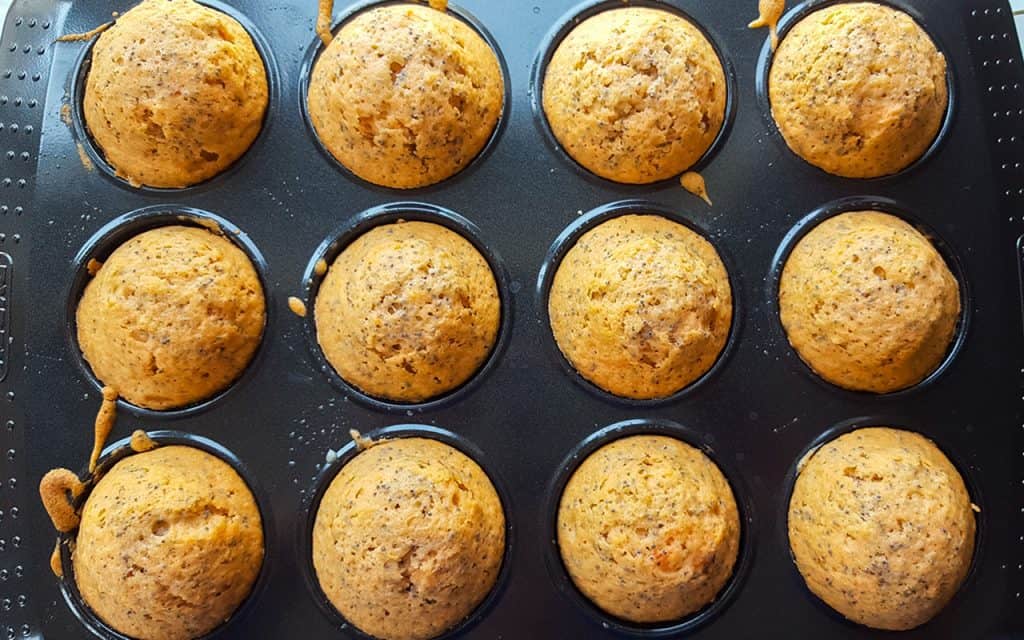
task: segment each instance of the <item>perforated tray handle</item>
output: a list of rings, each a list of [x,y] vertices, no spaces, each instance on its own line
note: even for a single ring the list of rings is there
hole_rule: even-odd
[[[27,233],[30,216],[39,214],[30,210],[33,201],[44,109],[54,40],[59,33],[65,6],[54,0],[15,0],[7,15],[0,44],[0,639],[42,638],[41,613],[47,604],[30,591],[32,573],[41,569],[36,561],[38,541],[30,540],[31,523],[41,516],[27,464],[26,437],[27,423],[18,401],[27,378],[24,368],[24,338],[30,240]]]

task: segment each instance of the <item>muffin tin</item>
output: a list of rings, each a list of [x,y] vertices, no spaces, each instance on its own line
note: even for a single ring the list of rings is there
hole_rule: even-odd
[[[56,0],[14,0],[0,45],[0,360],[0,638],[115,637],[78,605],[73,586],[52,576],[47,562],[56,536],[35,494],[38,480],[52,466],[78,468],[87,457],[100,393],[74,345],[73,310],[89,257],[109,252],[118,239],[164,221],[210,216],[253,257],[268,296],[265,342],[241,380],[210,402],[174,412],[146,411],[121,403],[114,439],[138,429],[212,441],[236,454],[263,510],[268,552],[259,586],[233,620],[213,634],[223,638],[362,637],[328,612],[310,573],[308,533],[313,509],[325,483],[353,450],[347,432],[431,434],[471,454],[492,476],[506,509],[510,542],[497,589],[456,634],[465,637],[661,637],[689,632],[698,637],[873,637],[876,633],[843,620],[809,594],[791,561],[785,535],[785,512],[796,463],[815,444],[853,426],[880,424],[916,430],[934,439],[960,469],[981,512],[974,566],[958,596],[936,619],[903,637],[989,638],[1024,633],[1024,386],[1024,341],[1021,312],[1024,219],[1024,75],[1009,8],[992,0],[951,4],[938,0],[894,1],[922,23],[949,59],[953,100],[942,135],[922,160],[896,176],[864,181],[833,177],[806,164],[785,147],[760,96],[769,55],[765,31],[744,28],[756,15],[756,2],[636,1],[682,11],[706,31],[724,59],[730,89],[727,125],[700,166],[715,204],[710,208],[671,181],[644,186],[616,185],[587,173],[557,148],[537,110],[539,75],[551,48],[576,18],[618,2],[464,0],[452,9],[487,31],[508,79],[504,116],[485,151],[463,173],[430,188],[390,191],[355,179],[321,151],[303,110],[305,80],[318,45],[313,0],[237,0],[207,3],[232,15],[248,28],[267,64],[271,96],[264,129],[250,150],[226,173],[187,190],[134,189],[112,176],[88,140],[77,107],[89,44],[52,42],[61,33],[87,31],[135,0],[69,3]],[[677,624],[641,628],[609,618],[580,597],[564,573],[553,538],[555,506],[561,486],[585,452],[618,435],[668,431],[700,447],[721,466],[737,496],[745,528],[734,579],[714,604]],[[302,297],[311,311],[317,257],[334,255],[355,232],[382,220],[425,218],[443,223],[473,240],[494,268],[504,304],[500,339],[485,367],[464,387],[437,401],[415,405],[380,403],[338,383],[319,355],[311,322],[288,312],[287,297]],[[630,402],[596,391],[565,364],[546,325],[546,278],[581,227],[624,209],[664,212],[700,230],[722,254],[732,281],[735,312],[728,345],[710,374],[689,390],[658,402]],[[814,377],[785,341],[774,298],[781,262],[809,221],[852,202],[877,204],[930,230],[962,286],[964,312],[955,344],[940,371],[910,390],[881,396],[843,391]],[[364,7],[338,4],[336,18]],[[60,118],[65,103],[71,108],[71,127]],[[804,9],[792,7],[782,27]],[[121,456],[123,441],[107,448]]]

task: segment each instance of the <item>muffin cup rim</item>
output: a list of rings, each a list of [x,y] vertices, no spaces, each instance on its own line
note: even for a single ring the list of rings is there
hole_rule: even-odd
[[[974,305],[973,294],[964,265],[953,245],[940,234],[913,208],[893,199],[881,196],[863,195],[836,199],[819,206],[793,224],[780,242],[772,258],[771,265],[765,280],[765,309],[768,316],[768,329],[776,340],[785,345],[787,367],[811,379],[818,385],[834,393],[839,393],[855,399],[901,399],[930,387],[953,366],[964,346],[970,333],[972,310]],[[954,333],[943,358],[935,368],[919,381],[904,388],[882,393],[845,388],[826,379],[813,370],[791,344],[787,333],[781,322],[779,295],[783,270],[792,252],[804,237],[824,221],[842,214],[859,211],[870,211],[891,215],[907,223],[924,236],[939,254],[958,284],[960,300],[960,309]]]
[[[972,468],[944,437],[935,435],[922,428],[920,420],[910,415],[881,412],[849,418],[833,423],[802,448],[788,468],[782,482],[775,527],[781,548],[785,550],[791,576],[819,609],[849,629],[871,630],[877,632],[883,631],[846,618],[811,591],[795,562],[789,540],[788,513],[796,481],[802,470],[801,466],[812,458],[821,447],[841,436],[866,428],[879,427],[908,432],[922,436],[934,444],[950,462],[959,474],[967,490],[971,502],[981,510],[974,513],[975,521],[974,546],[968,571],[950,601],[931,618],[914,629],[926,628],[938,619],[971,589],[980,568],[979,558],[984,552],[987,535],[987,509],[985,496]]]
[[[430,640],[453,640],[474,627],[492,612],[507,588],[515,549],[515,529],[512,516],[514,508],[503,477],[493,468],[486,454],[466,437],[442,427],[418,423],[397,423],[366,432],[360,436],[376,441],[409,438],[421,438],[435,441],[453,448],[474,462],[485,474],[499,498],[505,522],[505,543],[502,555],[502,561],[493,585],[486,595],[467,616]],[[377,640],[349,621],[334,607],[320,585],[312,557],[312,537],[322,498],[342,468],[364,451],[349,437],[333,461],[322,464],[312,482],[312,488],[302,500],[301,509],[305,513],[296,522],[298,565],[308,591],[323,615],[351,635],[364,640]]]
[[[238,620],[245,618],[265,590],[269,579],[271,560],[267,552],[275,536],[269,496],[250,469],[232,450],[210,438],[190,432],[171,430],[144,431],[160,448],[168,446],[184,446],[194,448],[216,457],[234,470],[246,485],[260,514],[263,548],[261,567],[246,596],[226,620],[209,632],[195,640],[211,640],[218,638]],[[77,588],[70,544],[74,544],[78,531],[77,526],[73,531],[57,534],[62,575],[57,578],[61,595],[74,616],[93,636],[106,640],[132,640],[132,638],[116,630],[100,618],[85,601]],[[81,478],[86,478],[84,491],[75,502],[76,510],[84,506],[96,484],[119,462],[138,453],[130,448],[130,437],[125,437],[105,446],[100,455],[95,472],[91,474],[85,466],[77,475]]]
[[[753,565],[756,552],[757,523],[751,493],[742,475],[716,451],[716,447],[710,434],[665,418],[633,418],[612,423],[593,432],[577,442],[559,464],[555,473],[547,484],[543,506],[543,529],[546,540],[544,555],[549,576],[559,592],[601,627],[626,636],[641,638],[664,638],[690,632],[713,621],[738,597]],[[557,520],[564,489],[583,461],[604,446],[625,438],[644,435],[671,437],[700,451],[712,462],[727,481],[737,507],[740,525],[740,537],[736,560],[728,580],[711,601],[698,610],[676,621],[646,624],[628,621],[607,613],[580,591],[569,575],[559,550]]]
[[[475,390],[499,364],[509,341],[513,323],[514,305],[510,276],[500,255],[484,241],[481,230],[469,219],[445,207],[420,201],[399,201],[376,206],[364,210],[345,220],[328,234],[315,249],[303,273],[300,288],[302,301],[306,308],[306,316],[301,318],[306,345],[315,367],[319,369],[335,389],[363,405],[383,413],[419,414],[449,406],[463,399]],[[454,232],[470,243],[486,262],[494,278],[500,303],[500,317],[497,336],[485,359],[471,376],[458,386],[444,393],[419,402],[405,403],[372,396],[343,378],[326,357],[319,343],[316,322],[316,299],[327,272],[321,275],[316,272],[318,261],[325,260],[329,271],[339,254],[352,243],[371,229],[402,221],[418,221],[436,224]]]
[[[269,296],[269,266],[261,251],[249,236],[233,223],[218,214],[197,208],[174,204],[163,204],[144,207],[119,215],[96,230],[77,251],[72,261],[65,291],[65,308],[64,331],[69,350],[82,377],[99,392],[105,385],[94,373],[80,348],[77,333],[77,308],[86,287],[94,277],[87,272],[90,259],[105,261],[110,254],[129,240],[149,230],[169,226],[185,226],[201,228],[216,233],[200,221],[216,224],[221,235],[244,253],[257,273],[264,300],[264,320],[258,346],[249,361],[235,379],[222,389],[207,397],[182,407],[161,410],[143,407],[132,403],[121,397],[116,399],[118,411],[125,411],[136,417],[161,421],[181,419],[207,411],[217,405],[238,387],[246,383],[254,376],[266,354],[269,331],[276,323],[274,307]]]
[[[70,130],[75,141],[93,164],[106,179],[117,186],[130,192],[154,196],[193,196],[216,187],[237,173],[257,146],[264,144],[280,97],[280,75],[269,41],[247,16],[231,5],[219,0],[195,0],[198,4],[219,12],[236,21],[248,34],[262,62],[267,83],[267,104],[264,110],[260,131],[247,148],[235,161],[216,174],[202,181],[183,187],[157,187],[144,184],[136,187],[118,175],[92,137],[84,116],[84,100],[87,77],[91,68],[93,50],[98,37],[87,42],[76,58],[66,85],[66,92],[70,99],[64,103],[70,106]]]
[[[528,96],[535,126],[551,152],[565,165],[593,185],[639,196],[650,193],[654,189],[679,189],[679,176],[688,171],[701,172],[710,166],[727,142],[736,119],[739,84],[734,65],[719,42],[718,34],[687,10],[663,0],[595,0],[584,0],[557,19],[543,38],[532,63],[529,75]],[[689,167],[682,172],[661,180],[638,184],[620,182],[599,176],[588,169],[569,154],[555,136],[543,108],[543,88],[547,67],[555,52],[569,33],[586,20],[606,11],[623,8],[649,8],[661,10],[682,18],[694,26],[710,44],[722,67],[725,78],[725,105],[722,123],[718,133],[703,154]]]
[[[303,54],[299,68],[298,87],[298,104],[304,128],[320,154],[336,171],[355,184],[383,195],[405,194],[410,197],[420,196],[437,192],[456,185],[473,174],[483,165],[502,139],[512,114],[513,98],[510,73],[506,59],[495,37],[475,15],[457,3],[449,2],[444,13],[465,24],[485,42],[497,60],[503,84],[501,112],[484,146],[455,173],[439,181],[422,186],[407,188],[391,187],[374,183],[359,176],[334,156],[322,141],[314,126],[309,112],[308,95],[313,68],[326,47],[318,35],[314,33]],[[406,4],[424,5],[410,0],[359,0],[343,10],[337,20],[332,16],[331,33],[336,34],[344,25],[363,13],[381,7]]]
[[[796,160],[795,164],[808,176],[858,184],[884,183],[901,179],[915,172],[939,153],[955,124],[959,103],[959,97],[954,63],[947,53],[948,49],[915,8],[900,0],[805,0],[787,9],[777,24],[778,40],[780,45],[790,30],[804,18],[819,10],[840,4],[877,4],[906,14],[922,29],[945,60],[946,70],[947,103],[941,123],[932,140],[920,156],[896,172],[879,176],[861,178],[840,176],[829,172],[809,162],[790,148],[784,138],[774,118],[769,97],[769,77],[774,58],[770,40],[766,37],[760,49],[755,66],[755,92],[759,110],[768,127],[765,133],[780,148],[782,157],[788,156]]]
[[[536,317],[544,328],[545,340],[551,346],[546,350],[562,370],[587,392],[607,402],[635,409],[648,409],[677,403],[705,388],[727,365],[739,342],[745,320],[742,293],[743,280],[730,253],[707,227],[676,209],[644,199],[629,199],[615,201],[598,206],[575,218],[559,232],[546,254],[539,271],[535,291]],[[716,252],[725,268],[730,287],[732,310],[730,327],[725,342],[712,365],[692,382],[667,396],[645,399],[630,398],[613,394],[587,379],[571,364],[558,345],[552,330],[548,307],[551,286],[564,258],[583,235],[607,221],[626,215],[655,215],[684,226],[708,242]]]

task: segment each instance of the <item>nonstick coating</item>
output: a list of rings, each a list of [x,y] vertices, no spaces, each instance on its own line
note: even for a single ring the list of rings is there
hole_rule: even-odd
[[[209,3],[238,17],[252,31],[267,63],[271,94],[264,130],[250,151],[224,175],[185,190],[135,190],[107,174],[76,113],[88,44],[52,42],[61,33],[86,31],[135,1],[15,0],[0,42],[0,450],[0,638],[87,638],[47,564],[56,537],[39,504],[35,485],[51,466],[83,467],[100,396],[69,335],[76,280],[84,266],[82,250],[114,219],[142,208],[206,211],[237,227],[259,254],[271,312],[260,356],[238,384],[215,401],[169,415],[122,407],[112,441],[138,428],[179,432],[205,438],[237,457],[268,506],[266,578],[239,616],[217,634],[222,638],[327,638],[359,636],[321,608],[306,556],[309,514],[330,450],[347,452],[349,428],[367,432],[397,425],[446,438],[478,456],[499,482],[513,540],[497,593],[461,630],[470,638],[654,637],[683,633],[696,638],[865,638],[880,635],[842,620],[807,591],[790,558],[785,536],[785,508],[796,462],[813,444],[853,426],[888,425],[919,431],[934,439],[960,468],[981,511],[975,564],[960,594],[935,620],[901,638],[1010,638],[1024,633],[1020,592],[1024,590],[1024,430],[1022,426],[1024,355],[1017,241],[1024,231],[1024,78],[1009,9],[996,1],[896,0],[926,27],[948,59],[953,102],[942,138],[921,162],[897,176],[860,182],[826,175],[788,152],[757,89],[768,62],[766,31],[745,28],[756,15],[756,0],[670,0],[667,4],[698,21],[725,59],[731,93],[728,128],[701,166],[715,205],[711,209],[672,180],[648,186],[620,186],[591,176],[558,149],[539,116],[537,79],[551,46],[576,14],[595,10],[572,0],[464,0],[454,9],[493,37],[508,77],[508,99],[501,125],[483,156],[460,175],[430,188],[394,192],[354,179],[321,150],[304,116],[302,86],[316,51],[314,0],[228,0]],[[305,321],[287,311],[287,296],[307,298],[316,287],[306,279],[311,259],[375,207],[393,214],[395,202],[413,202],[416,215],[442,208],[466,219],[488,257],[508,284],[502,342],[483,376],[444,401],[403,408],[358,398],[324,371]],[[671,213],[707,235],[729,265],[737,312],[728,351],[713,373],[692,390],[660,402],[627,402],[587,388],[562,361],[546,324],[543,273],[556,267],[556,241],[586,214],[628,199]],[[609,619],[580,599],[563,572],[552,536],[557,493],[574,464],[601,439],[644,430],[675,433],[707,451],[729,477],[744,516],[742,561],[721,602],[681,624],[641,630]],[[962,339],[938,375],[913,390],[882,396],[843,391],[817,379],[786,344],[774,301],[778,264],[801,221],[849,202],[884,204],[932,233],[960,279],[965,302]],[[72,127],[60,119],[64,104],[70,106]],[[84,168],[77,144],[96,166]],[[339,2],[336,19],[355,9]]]

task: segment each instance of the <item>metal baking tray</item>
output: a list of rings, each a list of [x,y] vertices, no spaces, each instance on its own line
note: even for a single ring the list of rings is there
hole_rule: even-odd
[[[1009,6],[994,0],[891,0],[919,20],[947,56],[953,100],[941,138],[923,161],[897,176],[863,181],[827,176],[789,152],[771,120],[762,90],[769,55],[765,32],[746,29],[757,2],[666,0],[661,5],[687,14],[708,33],[726,63],[730,92],[729,118],[719,141],[700,165],[715,204],[711,209],[671,181],[645,186],[616,185],[589,175],[558,149],[539,114],[537,80],[551,48],[577,16],[622,3],[567,0],[459,0],[451,10],[484,30],[498,50],[508,84],[502,124],[484,152],[462,174],[432,187],[402,192],[375,187],[352,177],[325,154],[311,132],[303,107],[305,79],[317,50],[314,0],[208,0],[249,28],[268,66],[271,99],[263,131],[248,153],[226,173],[191,189],[133,189],[111,176],[85,134],[77,109],[88,44],[53,42],[62,33],[87,31],[135,0],[14,0],[0,45],[0,639],[113,637],[78,602],[72,585],[58,582],[47,566],[55,536],[35,493],[40,476],[52,466],[79,467],[87,457],[100,392],[73,343],[72,314],[85,263],[131,233],[162,220],[214,216],[254,259],[265,286],[269,310],[264,344],[241,381],[209,402],[175,412],[140,411],[122,403],[113,441],[139,428],[206,447],[240,465],[264,509],[267,562],[257,589],[237,615],[214,634],[224,638],[328,638],[361,636],[324,606],[307,558],[310,515],[326,480],[351,454],[348,432],[434,435],[471,453],[494,478],[506,508],[511,544],[494,594],[453,634],[474,638],[658,637],[684,633],[701,638],[868,638],[879,634],[845,621],[809,594],[791,560],[785,534],[785,509],[797,459],[817,442],[856,425],[881,424],[918,430],[937,441],[961,470],[981,511],[974,565],[959,595],[932,621],[901,638],[1024,638],[1024,338],[1021,297],[1024,262],[1024,74]],[[469,235],[496,268],[504,303],[500,343],[484,368],[466,387],[434,402],[406,407],[367,399],[330,374],[312,340],[310,322],[287,312],[287,296],[311,297],[318,283],[309,275],[316,256],[333,254],[360,228],[397,217],[434,219]],[[736,492],[745,527],[736,575],[713,605],[679,623],[644,629],[606,617],[576,593],[558,559],[553,530],[558,493],[577,460],[606,440],[635,432],[672,433],[701,447],[723,468]],[[692,388],[661,402],[628,402],[603,394],[577,376],[560,357],[546,324],[544,295],[554,263],[579,231],[622,208],[665,212],[705,233],[722,254],[732,278],[737,311],[726,351],[713,371]],[[787,345],[774,302],[779,265],[807,223],[840,210],[872,204],[904,216],[931,232],[962,282],[965,309],[954,350],[936,375],[909,391],[880,396],[843,391],[817,380]],[[364,7],[338,3],[336,21]],[[783,27],[808,6],[789,6]],[[60,118],[63,105],[71,106],[71,127]],[[79,146],[95,167],[82,165]]]

